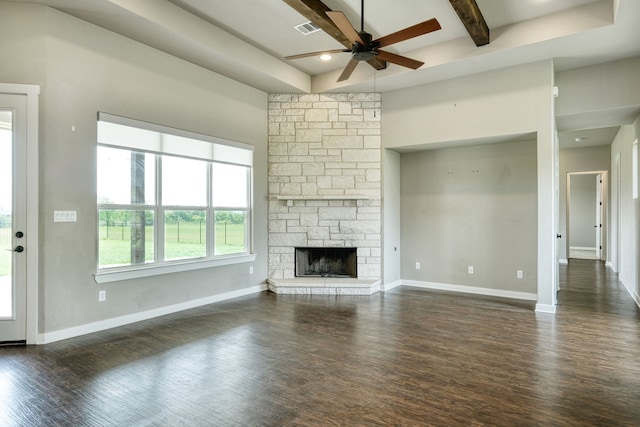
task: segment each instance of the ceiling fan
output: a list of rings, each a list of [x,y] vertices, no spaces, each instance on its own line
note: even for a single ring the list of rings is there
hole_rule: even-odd
[[[361,31],[357,32],[348,20],[343,12],[337,11],[326,11],[327,15],[336,26],[352,44],[351,49],[339,49],[320,51],[284,57],[288,60],[333,53],[352,52],[352,57],[337,81],[343,81],[348,79],[356,67],[359,61],[368,61],[374,57],[415,70],[425,63],[380,49],[384,47],[441,29],[439,22],[434,18],[374,40],[371,34],[364,31],[364,0],[361,0]]]

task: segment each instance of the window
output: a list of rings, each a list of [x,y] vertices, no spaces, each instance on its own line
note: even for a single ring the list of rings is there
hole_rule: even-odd
[[[209,267],[209,261],[249,255],[251,246],[251,183],[253,150],[251,146],[119,117],[99,112],[98,123],[97,174],[98,214],[98,277],[102,272],[139,270],[151,267],[202,262]]]

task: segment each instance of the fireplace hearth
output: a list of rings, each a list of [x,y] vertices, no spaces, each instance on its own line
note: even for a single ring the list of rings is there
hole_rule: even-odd
[[[299,247],[295,249],[295,277],[316,277],[339,278],[357,278],[357,248],[311,247]]]

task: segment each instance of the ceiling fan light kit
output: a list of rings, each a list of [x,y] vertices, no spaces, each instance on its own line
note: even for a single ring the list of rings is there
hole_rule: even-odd
[[[375,40],[370,33],[364,31],[364,0],[361,0],[361,31],[357,32],[343,13],[339,11],[326,11],[327,15],[336,26],[352,44],[351,49],[336,49],[289,56],[284,58],[289,60],[321,55],[344,52],[351,52],[352,57],[337,81],[343,81],[348,79],[360,61],[370,61],[373,57],[412,69],[416,69],[423,65],[423,62],[382,50],[379,48],[403,41],[441,29],[439,22],[434,18],[393,33]]]

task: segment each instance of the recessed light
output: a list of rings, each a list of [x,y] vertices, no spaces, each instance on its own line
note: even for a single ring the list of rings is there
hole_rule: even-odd
[[[320,57],[321,60],[326,61],[330,60],[333,57],[329,54],[322,54]]]
[[[574,141],[577,142],[581,142],[587,139],[588,138],[581,137],[578,137],[574,138]]]

